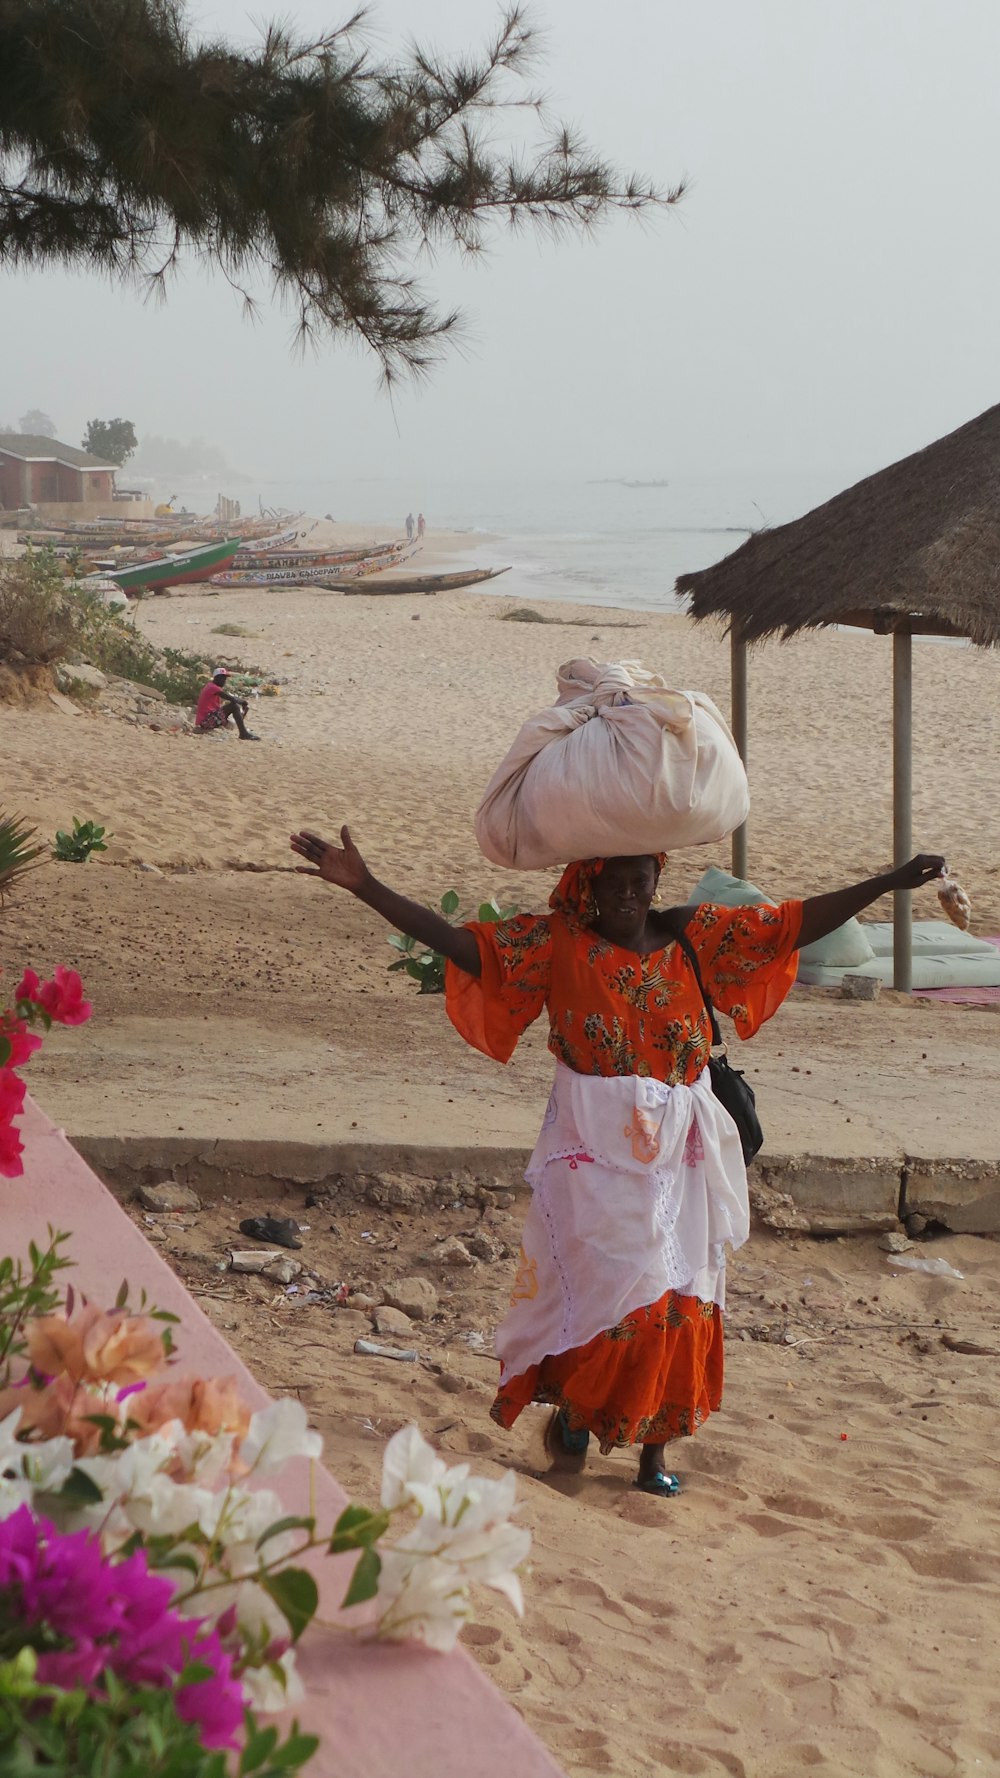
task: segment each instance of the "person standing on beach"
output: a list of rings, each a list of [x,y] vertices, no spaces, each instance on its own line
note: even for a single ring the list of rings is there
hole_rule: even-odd
[[[407,516],[405,522],[407,541],[411,542],[413,538],[414,526],[414,518],[411,511]]]
[[[641,1448],[635,1487],[665,1499],[680,1492],[677,1477],[664,1469],[666,1442],[695,1432],[722,1403],[726,1245],[737,1247],[749,1237],[748,1179],[737,1125],[711,1090],[711,1023],[701,986],[747,1039],[777,1010],[795,979],[799,947],[817,941],[889,891],[915,888],[942,874],[944,859],[923,854],[897,869],[837,891],[777,905],[653,907],[664,855],[591,859],[570,864],[550,900],[551,913],[458,927],[374,879],[344,826],[339,847],[306,830],[290,838],[301,871],[348,891],[401,931],[446,956],[447,1011],[460,1034],[482,1053],[505,1063],[528,1025],[546,1010],[557,1076],[526,1177],[533,1188],[509,1310],[495,1337],[502,1374],[491,1417],[508,1429],[532,1401],[553,1408],[546,1441],[556,1463],[582,1465],[592,1433],[604,1454],[621,1445]]]
[[[417,524],[417,534],[418,540],[423,540],[425,533],[426,525],[423,513],[418,513]]]

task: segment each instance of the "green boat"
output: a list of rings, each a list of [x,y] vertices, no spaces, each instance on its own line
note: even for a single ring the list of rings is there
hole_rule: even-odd
[[[170,555],[116,569],[102,571],[103,577],[113,579],[125,592],[158,591],[173,586],[206,580],[213,574],[226,568],[235,558],[242,539],[235,539],[198,546],[175,555]]]

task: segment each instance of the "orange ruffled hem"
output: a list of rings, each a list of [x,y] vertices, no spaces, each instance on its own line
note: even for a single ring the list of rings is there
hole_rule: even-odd
[[[536,1401],[564,1409],[571,1430],[585,1428],[597,1438],[602,1453],[634,1443],[661,1443],[692,1434],[721,1405],[724,1373],[722,1314],[717,1306],[669,1290],[659,1300],[626,1316],[616,1327],[602,1332],[586,1344],[547,1358],[501,1386],[491,1410],[492,1419],[509,1429],[525,1407]]]

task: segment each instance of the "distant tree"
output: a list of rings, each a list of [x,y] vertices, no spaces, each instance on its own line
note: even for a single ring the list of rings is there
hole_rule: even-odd
[[[19,423],[19,430],[24,434],[51,438],[55,436],[55,426],[53,420],[42,410],[33,409],[21,416]]]
[[[540,102],[507,80],[527,70],[534,40],[521,5],[508,5],[492,43],[469,59],[444,60],[413,46],[402,56],[378,62],[360,40],[361,14],[315,43],[297,37],[287,25],[271,24],[254,52],[220,41],[192,43],[182,0],[0,0],[0,266],[45,267],[58,262],[162,282],[187,250],[216,264],[253,307],[247,284],[260,273],[297,309],[299,335],[342,331],[366,341],[387,371],[424,369],[457,316],[435,311],[408,270],[418,250],[447,242],[478,252],[491,218],[587,229],[614,208],[635,211],[678,200],[682,187],[661,193],[632,175],[621,175],[559,127],[536,150],[505,150],[486,128],[497,112],[516,106],[536,112]]]
[[[122,465],[135,450],[138,443],[132,421],[116,418],[106,421],[95,419],[88,422],[86,433],[80,448],[96,457]]]

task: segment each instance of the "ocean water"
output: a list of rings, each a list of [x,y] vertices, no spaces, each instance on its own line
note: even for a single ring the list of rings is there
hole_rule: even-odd
[[[448,567],[509,567],[510,572],[483,587],[484,594],[525,599],[559,599],[646,610],[682,609],[673,588],[678,574],[710,565],[739,546],[751,529],[784,522],[837,492],[839,484],[829,472],[788,476],[763,473],[736,477],[678,478],[646,486],[613,481],[515,479],[467,481],[415,476],[409,485],[387,479],[344,480],[334,484],[292,477],[246,484],[237,491],[245,513],[261,507],[297,510],[354,523],[398,522],[401,533],[407,512],[423,511],[430,531],[437,527],[464,534],[468,546],[448,562]]]

